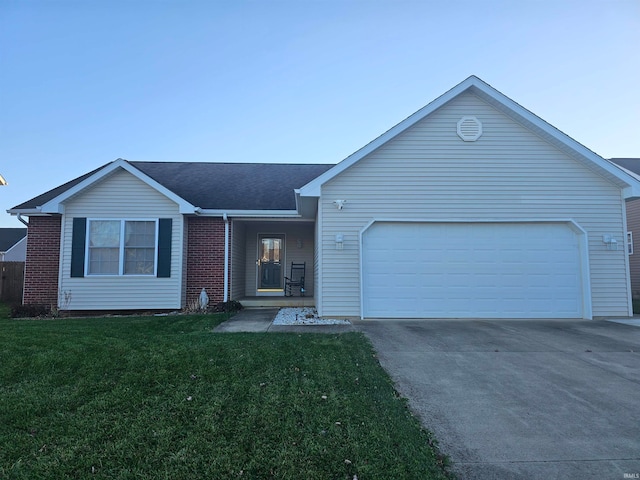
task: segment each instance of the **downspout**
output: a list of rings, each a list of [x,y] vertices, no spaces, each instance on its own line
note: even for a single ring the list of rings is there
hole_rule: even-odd
[[[29,225],[27,221],[22,218],[21,214],[18,214],[17,217],[18,220],[26,226],[28,227]]]
[[[224,276],[223,297],[223,301],[226,302],[228,301],[229,284],[229,220],[227,214],[223,212],[223,219],[225,223],[225,228],[224,251]]]

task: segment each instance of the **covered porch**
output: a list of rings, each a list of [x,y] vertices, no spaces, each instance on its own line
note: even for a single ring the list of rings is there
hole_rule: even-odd
[[[290,306],[294,307],[315,306],[314,291],[314,250],[315,222],[301,219],[273,220],[240,218],[231,220],[230,245],[230,299],[239,301],[246,307],[279,307]],[[291,289],[291,296],[285,296],[285,277],[291,277],[291,263],[304,264],[304,292],[298,286]]]

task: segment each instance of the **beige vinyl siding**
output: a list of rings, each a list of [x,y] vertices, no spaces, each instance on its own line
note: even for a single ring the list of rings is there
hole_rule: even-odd
[[[74,310],[162,309],[180,309],[183,294],[182,281],[183,272],[181,259],[183,252],[183,219],[176,204],[129,173],[123,170],[118,170],[89,189],[66,202],[62,230],[62,248],[60,292],[71,292],[71,301],[67,309]],[[147,219],[172,218],[172,254],[170,278],[157,278],[153,276],[86,276],[82,278],[70,278],[70,269],[73,217],[81,217],[101,219]]]
[[[237,221],[232,221],[231,236],[231,278],[230,283],[231,287],[230,300],[239,300],[245,296],[246,270],[245,266],[246,258],[245,246],[246,242],[246,229],[244,223]]]
[[[361,160],[322,187],[320,209],[322,260],[322,302],[319,307],[321,315],[360,316],[360,259],[359,234],[372,220],[463,220],[572,219],[587,231],[592,295],[593,316],[628,315],[628,294],[624,248],[609,252],[602,240],[603,234],[611,234],[623,246],[625,235],[623,213],[624,203],[618,188],[592,171],[472,94],[464,93]],[[456,135],[456,125],[462,116],[474,115],[482,122],[483,134],[477,142],[464,142]],[[344,250],[336,250],[335,236],[338,232],[344,235]],[[336,198],[347,199],[346,207],[340,211],[332,203]]]
[[[306,296],[311,297],[314,293],[314,277],[313,272],[314,250],[314,225],[308,222],[289,222],[285,223],[275,222],[258,222],[254,223],[247,223],[246,232],[246,246],[245,289],[247,296],[254,296],[259,294],[257,290],[257,259],[258,252],[257,248],[258,235],[285,235],[285,256],[283,266],[283,275],[289,275],[291,262],[301,263],[306,261],[305,282]],[[302,240],[302,248],[298,244],[298,240]]]

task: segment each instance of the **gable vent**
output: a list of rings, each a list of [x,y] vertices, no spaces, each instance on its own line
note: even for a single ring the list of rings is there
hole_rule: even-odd
[[[482,134],[482,125],[480,121],[475,117],[471,116],[464,116],[458,121],[457,126],[457,133],[460,138],[465,141],[476,141]]]

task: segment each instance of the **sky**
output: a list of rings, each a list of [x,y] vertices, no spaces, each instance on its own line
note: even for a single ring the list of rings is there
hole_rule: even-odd
[[[474,75],[603,157],[640,157],[640,0],[295,0],[234,0],[200,1],[147,0],[71,1],[0,0],[0,173],[9,184],[0,188],[0,227],[23,226],[5,210],[118,158],[140,161],[337,163],[468,77]]]

